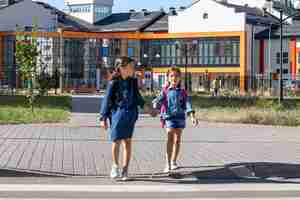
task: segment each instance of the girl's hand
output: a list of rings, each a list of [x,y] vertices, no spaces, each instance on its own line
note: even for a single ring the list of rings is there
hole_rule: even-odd
[[[152,110],[148,113],[152,116],[150,117],[156,117],[158,115],[158,111],[155,109],[150,109]]]
[[[106,131],[108,128],[107,120],[102,120],[104,121],[100,121],[100,127],[105,129]]]
[[[199,124],[199,120],[194,116],[192,116],[191,119],[193,126],[195,127]]]
[[[145,106],[144,111],[146,113],[151,115],[151,117],[156,117],[158,113],[157,112],[157,111],[149,106]]]

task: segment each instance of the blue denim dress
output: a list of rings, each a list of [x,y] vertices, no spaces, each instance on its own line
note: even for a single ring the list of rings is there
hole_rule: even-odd
[[[184,106],[184,104],[182,96],[182,92],[180,87],[174,88],[171,87],[167,89],[168,91],[166,96],[163,94],[163,90],[160,94],[153,102],[153,103],[157,105],[153,107],[160,109],[160,106],[164,103],[162,102],[167,101],[167,108],[165,112],[161,113],[161,117],[165,122],[165,128],[177,128],[184,129],[186,126],[186,115],[195,111],[192,109],[191,98],[187,97],[185,104]]]
[[[139,92],[137,84],[137,80],[134,78],[130,78],[122,81],[122,79],[111,81],[108,86],[105,96],[102,103],[100,113],[102,120],[109,119],[111,116],[110,133],[110,140],[113,141],[132,138],[134,130],[135,124],[138,118],[138,106],[144,107],[144,101]],[[118,96],[118,98],[115,97]]]

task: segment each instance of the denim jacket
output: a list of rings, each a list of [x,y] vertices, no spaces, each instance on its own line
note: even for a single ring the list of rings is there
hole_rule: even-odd
[[[138,112],[138,106],[143,107],[145,103],[145,102],[139,91],[136,78],[130,78],[126,80],[121,80],[121,79],[110,81],[107,88],[106,92],[101,105],[100,112],[100,119],[103,120],[109,118],[111,118],[112,112],[113,112],[119,109],[132,110],[130,111]]]
[[[161,109],[162,105],[163,106],[164,102],[167,102],[167,107],[165,111],[161,111],[161,118],[165,120],[185,120],[187,114],[194,112],[192,108],[191,97],[187,96],[184,100],[182,93],[183,88],[177,87],[178,88],[169,87],[169,88],[163,90],[158,97],[155,98],[152,103],[153,103],[153,107],[156,109]],[[180,107],[182,108],[177,108],[178,105],[182,106]],[[164,93],[164,90],[168,91]]]

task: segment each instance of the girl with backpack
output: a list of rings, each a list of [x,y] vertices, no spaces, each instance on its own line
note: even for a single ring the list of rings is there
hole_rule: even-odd
[[[178,169],[177,160],[180,149],[182,131],[186,126],[186,114],[190,116],[193,124],[195,127],[198,123],[198,120],[196,119],[194,110],[192,108],[191,101],[185,89],[181,88],[181,72],[179,68],[174,67],[169,70],[167,74],[168,78],[168,82],[165,86],[160,94],[153,102],[153,107],[156,109],[160,109],[161,120],[163,128],[166,128],[167,136],[168,134],[166,153],[166,166],[164,170],[165,173],[169,173],[171,169],[174,170]]]
[[[140,93],[138,87],[138,83],[136,78],[134,78],[134,60],[127,57],[123,57],[116,61],[117,76],[115,77],[109,82],[106,93],[101,106],[100,115],[100,124],[106,131],[108,128],[107,120],[111,115],[110,134],[110,138],[112,142],[112,158],[113,162],[110,175],[111,178],[117,178],[121,177],[123,181],[128,179],[128,170],[132,149],[132,138],[135,125],[138,118],[138,106],[143,107],[145,102]],[[123,159],[122,170],[120,173],[119,160],[119,147],[121,143],[123,147]]]

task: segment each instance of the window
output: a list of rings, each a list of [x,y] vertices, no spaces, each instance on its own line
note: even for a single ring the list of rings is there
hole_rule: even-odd
[[[70,11],[74,13],[78,13],[81,12],[81,13],[85,12],[89,12],[91,11],[90,7],[91,9],[91,5],[87,4],[83,4],[81,5],[74,5],[70,6]]]
[[[24,29],[25,32],[32,32],[33,30],[33,26],[25,26]]]
[[[130,47],[128,49],[128,57],[134,57],[134,48]]]
[[[288,64],[289,62],[289,56],[288,52],[283,52],[283,59],[282,57],[283,61],[283,64]],[[280,52],[277,52],[276,55],[276,63],[279,64],[280,64]]]
[[[138,40],[128,40],[127,43],[128,47],[127,45],[128,49],[127,47],[127,53],[128,57],[132,57],[133,59],[137,59],[139,55],[138,56],[138,51],[140,44]]]
[[[203,19],[208,19],[208,13],[204,13],[203,15]]]
[[[284,52],[283,55],[283,64],[288,64],[289,62],[289,56],[288,52]]]
[[[171,66],[169,65],[183,66],[187,64],[195,66],[223,66],[227,65],[234,66],[239,66],[240,62],[240,43],[239,38],[232,37],[234,38],[203,38],[191,41],[192,40],[180,39],[175,40],[171,39],[157,40],[153,40],[143,41],[142,50],[143,53],[141,55],[145,54],[149,55],[148,60],[156,65],[163,66]],[[186,61],[185,48],[186,48],[185,44],[189,45],[188,46],[187,59]],[[161,62],[157,63],[156,54],[160,55],[159,59]]]
[[[109,16],[112,12],[112,11],[111,7],[103,6],[95,6],[94,10],[96,17],[96,21],[106,17]]]
[[[102,47],[102,52],[101,53],[103,57],[108,57],[109,55],[109,48],[107,47]]]

